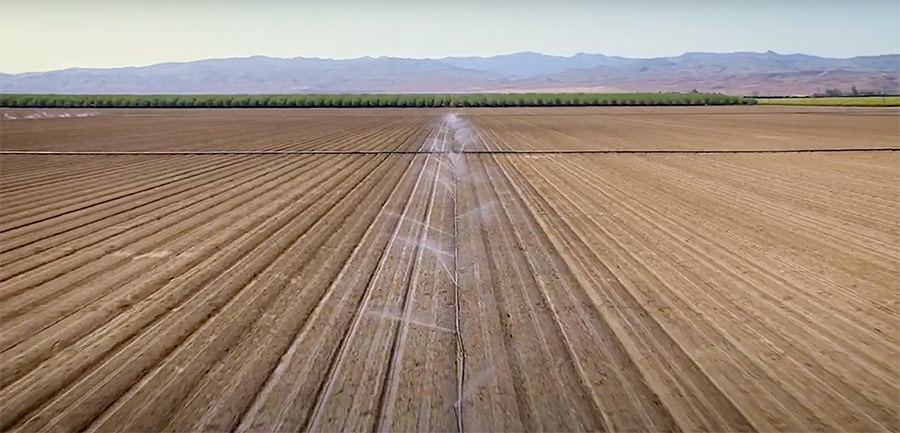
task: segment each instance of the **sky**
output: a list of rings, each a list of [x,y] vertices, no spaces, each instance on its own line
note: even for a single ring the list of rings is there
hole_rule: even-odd
[[[585,52],[632,57],[674,56],[687,52],[773,51],[839,57],[900,53],[900,0],[791,0],[777,1],[749,0],[663,1],[481,0],[264,1],[226,0],[173,1],[87,0],[0,0],[0,72],[13,73],[44,71],[75,67],[116,67],[213,58],[250,56],[351,58],[365,56],[390,56],[403,57],[486,56],[524,51],[563,55]]]

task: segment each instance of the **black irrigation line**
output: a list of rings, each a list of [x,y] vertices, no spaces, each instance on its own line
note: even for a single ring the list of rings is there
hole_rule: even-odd
[[[858,148],[823,148],[785,149],[595,149],[573,150],[467,150],[460,153],[473,154],[630,154],[739,154],[762,153],[799,153],[854,152],[889,152],[900,151],[900,147],[862,147]],[[249,151],[236,150],[232,151],[0,151],[0,155],[49,155],[72,156],[101,156],[146,155],[170,156],[185,155],[380,155],[403,154],[444,154],[450,151],[430,151],[412,150],[408,151],[388,150],[351,150],[343,151],[321,150],[289,151]]]
[[[462,153],[488,154],[721,154],[768,153],[791,153],[836,152],[877,152],[900,151],[900,147],[866,147],[862,148],[831,148],[779,149],[599,149],[577,150],[476,150],[466,151]]]
[[[290,151],[268,150],[212,150],[210,151],[0,151],[0,155],[68,155],[75,156],[88,155],[112,156],[127,155],[362,155],[395,154],[444,153],[442,152],[417,151],[379,150],[306,150]]]

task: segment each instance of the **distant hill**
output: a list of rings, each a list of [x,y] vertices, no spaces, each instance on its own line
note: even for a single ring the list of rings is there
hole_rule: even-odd
[[[527,52],[487,57],[449,57],[438,59],[410,59],[389,57],[345,59],[246,57],[157,64],[152,66],[101,69],[77,68],[45,72],[0,75],[0,93],[127,94],[270,93],[378,93],[524,91],[689,91],[693,89],[743,95],[774,95],[809,94],[835,88],[848,91],[854,86],[861,91],[897,93],[900,89],[900,55],[892,54],[841,59],[797,54],[784,55],[769,51],[765,53],[742,52],[728,53],[687,53],[679,56],[641,59],[582,53],[566,57]]]

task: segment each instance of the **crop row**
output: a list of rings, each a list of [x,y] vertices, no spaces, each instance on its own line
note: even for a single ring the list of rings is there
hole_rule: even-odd
[[[753,99],[744,98],[714,93],[492,93],[481,94],[300,94],[290,95],[103,95],[44,95],[8,94],[0,95],[0,107],[35,107],[39,108],[58,107],[114,108],[119,107],[199,107],[208,108],[223,107],[416,107],[489,106],[607,106],[678,105],[731,105],[756,103]]]

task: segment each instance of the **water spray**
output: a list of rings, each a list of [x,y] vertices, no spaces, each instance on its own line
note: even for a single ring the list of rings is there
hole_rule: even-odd
[[[462,403],[465,390],[465,367],[466,363],[465,350],[461,332],[460,313],[459,266],[458,192],[459,171],[464,161],[460,153],[450,152],[449,157],[453,175],[453,216],[454,248],[453,254],[454,258],[454,268],[452,280],[454,284],[454,320],[457,349],[457,398],[454,404],[458,433],[464,433],[464,420]],[[446,124],[458,127],[458,118],[455,114],[451,113],[445,116]],[[456,139],[456,134],[454,134],[454,142]],[[457,147],[451,146],[451,150]]]

